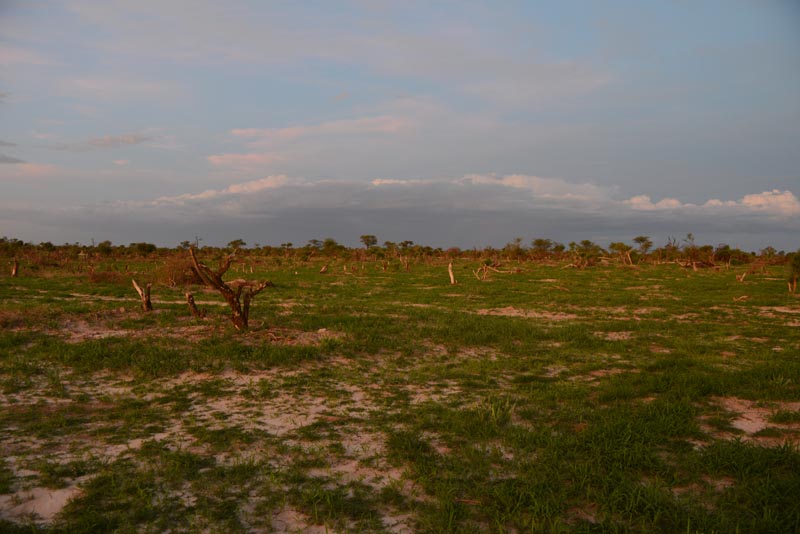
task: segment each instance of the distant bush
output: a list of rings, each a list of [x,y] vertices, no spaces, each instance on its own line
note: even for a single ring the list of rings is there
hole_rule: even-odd
[[[193,268],[191,260],[187,254],[181,253],[168,257],[165,262],[156,272],[156,281],[170,287],[194,285],[202,285],[203,283]]]
[[[88,279],[90,283],[113,284],[120,285],[129,283],[129,277],[122,273],[114,271],[97,271],[91,268],[88,273]]]

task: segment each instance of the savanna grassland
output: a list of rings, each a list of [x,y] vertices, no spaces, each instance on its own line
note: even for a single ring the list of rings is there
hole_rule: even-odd
[[[153,312],[143,313],[130,278],[146,284],[163,266],[163,259],[103,260],[91,269],[22,266],[18,277],[0,276],[0,531],[61,533],[104,532],[727,532],[800,533],[800,299],[788,292],[783,266],[768,266],[741,279],[748,266],[692,270],[675,264],[601,265],[579,269],[557,262],[508,262],[478,277],[481,261],[454,260],[455,285],[450,285],[446,260],[402,263],[252,257],[234,265],[225,278],[269,279],[273,284],[253,299],[249,330],[234,330],[225,303],[216,291],[192,287],[204,319],[189,314],[182,283],[152,285]]]

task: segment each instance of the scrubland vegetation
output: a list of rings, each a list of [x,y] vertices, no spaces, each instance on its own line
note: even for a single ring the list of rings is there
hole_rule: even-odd
[[[217,288],[205,287],[192,266],[188,241],[171,250],[140,242],[129,246],[31,245],[9,238],[0,242],[0,364],[0,532],[104,532],[800,532],[800,301],[792,289],[800,256],[767,248],[757,253],[694,244],[693,235],[656,248],[646,235],[604,249],[589,241],[561,245],[546,239],[483,250],[433,249],[408,242],[383,244],[366,234],[362,248],[348,249],[329,239],[302,246],[250,247],[238,239],[225,248],[199,247],[196,256],[210,268],[235,252],[224,278],[270,283],[251,304],[247,328],[235,328],[229,304]],[[152,311],[144,311],[131,281],[152,285]],[[200,314],[190,314],[185,293],[192,292]]]

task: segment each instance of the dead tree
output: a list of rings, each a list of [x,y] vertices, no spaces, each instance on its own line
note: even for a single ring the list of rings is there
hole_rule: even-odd
[[[152,284],[147,284],[143,290],[137,283],[135,279],[132,279],[132,283],[141,300],[142,306],[143,311],[148,312],[153,310],[150,294],[151,294],[151,288]]]
[[[17,277],[18,275],[19,267],[19,263],[17,259],[15,257],[12,264],[11,277]]]
[[[448,265],[448,272],[450,280],[450,284],[453,285],[457,284],[453,271],[453,265],[451,261]]]
[[[194,317],[202,319],[206,315],[198,309],[195,302],[192,292],[186,292],[185,295],[187,299],[187,303],[190,311]]]
[[[231,309],[231,319],[236,329],[243,330],[248,328],[249,309],[251,300],[265,288],[273,284],[268,281],[259,283],[242,280],[237,280],[227,283],[222,280],[222,276],[230,267],[235,255],[228,255],[220,264],[219,268],[215,271],[203,264],[198,262],[193,246],[190,250],[193,268],[206,286],[213,288],[221,293]]]

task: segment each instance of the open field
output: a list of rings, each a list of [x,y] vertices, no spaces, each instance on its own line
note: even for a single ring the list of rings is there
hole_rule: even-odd
[[[208,317],[200,320],[189,315],[182,287],[153,286],[153,313],[142,313],[128,274],[108,260],[105,277],[43,269],[0,280],[0,531],[12,532],[800,532],[800,299],[788,293],[781,267],[737,279],[747,268],[693,271],[675,265],[599,266],[582,270],[529,262],[505,264],[510,273],[493,272],[483,281],[472,274],[481,263],[462,260],[453,263],[458,284],[450,286],[446,261],[384,269],[377,261],[348,266],[332,260],[328,274],[318,274],[323,262],[290,262],[270,257],[228,276],[275,282],[252,302],[249,331],[235,331],[219,293],[194,288],[195,298]],[[144,260],[129,266],[144,283],[158,265]]]

